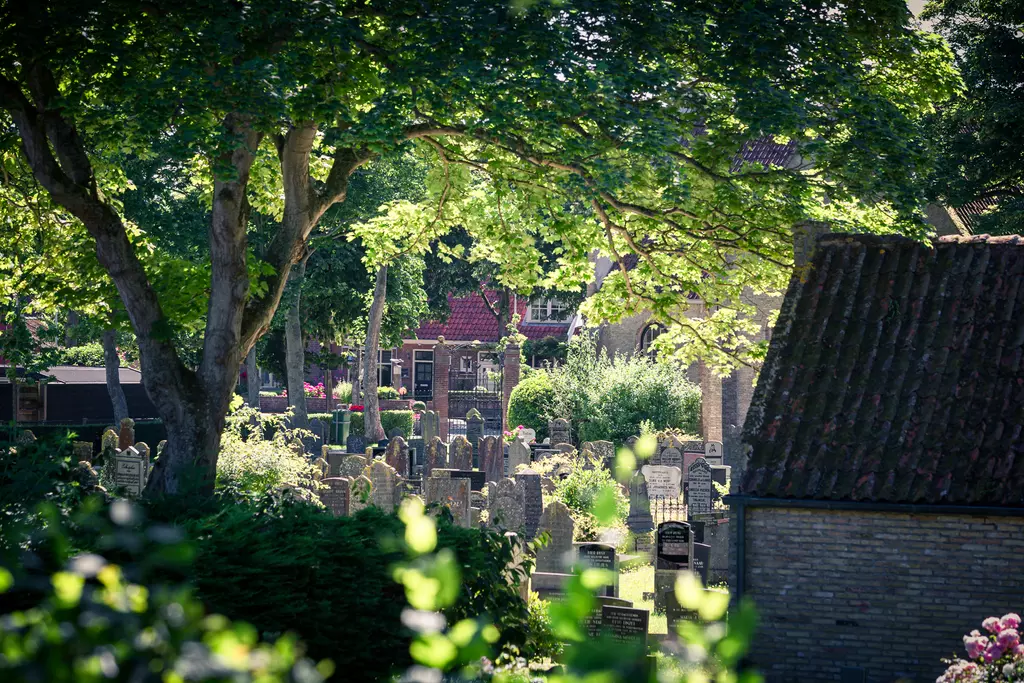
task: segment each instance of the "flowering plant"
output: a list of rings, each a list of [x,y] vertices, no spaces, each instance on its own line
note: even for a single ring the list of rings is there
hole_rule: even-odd
[[[364,410],[364,405],[352,404],[350,404],[349,409],[352,412],[363,412]]]
[[[522,431],[526,428],[522,425],[519,425],[510,431],[503,431],[503,439],[505,443],[511,443],[520,437]]]
[[[407,388],[403,386],[400,386],[398,390],[398,394],[403,397],[407,394]]]
[[[989,617],[982,622],[983,633],[976,629],[963,637],[968,659],[943,660],[949,665],[946,671],[937,679],[936,683],[950,683],[1015,682],[1024,681],[1024,644],[1020,643],[1019,628],[1022,619],[1017,613],[1008,613],[1001,618]]]
[[[316,385],[313,385],[307,382],[304,382],[304,393],[307,398],[326,398],[326,392],[323,381]]]

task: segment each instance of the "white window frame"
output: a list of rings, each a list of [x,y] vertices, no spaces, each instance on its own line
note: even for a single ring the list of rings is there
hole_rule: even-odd
[[[529,322],[555,322],[560,323],[565,322],[568,318],[570,313],[568,307],[562,302],[556,298],[548,298],[550,299],[534,300],[530,302],[529,313]],[[559,317],[555,318],[555,313],[559,313]]]

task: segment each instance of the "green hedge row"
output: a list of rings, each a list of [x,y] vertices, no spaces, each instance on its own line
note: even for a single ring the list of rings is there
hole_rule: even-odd
[[[408,439],[412,437],[413,433],[414,413],[408,410],[390,410],[381,412],[381,421],[385,434],[389,434],[392,430],[397,428],[402,430],[403,434],[403,438]],[[351,421],[350,434],[354,434],[359,435],[364,433],[364,417],[362,412],[353,412],[351,415]]]

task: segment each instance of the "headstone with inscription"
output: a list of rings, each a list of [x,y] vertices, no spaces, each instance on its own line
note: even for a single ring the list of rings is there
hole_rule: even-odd
[[[120,421],[118,436],[118,448],[122,451],[126,451],[135,444],[134,420],[130,418],[125,418]]]
[[[373,505],[387,512],[391,512],[398,506],[400,495],[399,487],[401,482],[396,470],[386,463],[379,460],[373,460],[364,471],[364,475],[368,477],[372,484],[371,497]]]
[[[114,485],[116,489],[122,490],[130,496],[140,496],[145,483],[144,460],[132,445],[127,450],[117,453],[114,458],[115,462]]]
[[[582,567],[609,570],[614,576],[614,580],[601,592],[606,596],[615,598],[618,594],[618,580],[619,572],[617,554],[614,546],[601,543],[582,543],[576,545],[577,561]]]
[[[458,435],[449,443],[448,458],[449,468],[460,470],[473,470],[473,446],[465,437]]]
[[[425,442],[429,443],[433,438],[439,436],[439,427],[440,423],[437,411],[429,410],[421,414],[420,418],[422,435]]]
[[[712,465],[724,465],[724,447],[722,442],[718,441],[708,441],[704,443],[704,458]]]
[[[563,444],[571,444],[570,424],[568,420],[562,418],[558,418],[549,422],[549,433],[550,445],[553,447]]]
[[[646,481],[642,473],[636,472],[630,480],[629,485],[630,508],[627,523],[629,530],[635,533],[642,533],[654,529],[654,524],[650,509],[650,502],[647,490]]]
[[[682,474],[680,468],[662,465],[643,465],[642,470],[646,483],[648,497],[678,499],[681,489]]]
[[[536,430],[529,428],[524,428],[519,431],[519,438],[528,444],[536,441]]]
[[[538,472],[528,469],[516,474],[516,485],[522,487],[524,498],[524,514],[525,536],[526,540],[534,539],[538,531],[541,517],[543,512],[543,496],[541,488],[541,476]]]
[[[525,490],[517,481],[506,478],[496,482],[487,483],[488,522],[490,526],[501,529],[518,533],[525,533]]]
[[[589,442],[589,448],[603,464],[606,469],[614,470],[615,450],[614,444],[610,441],[604,440]]]
[[[646,648],[649,625],[649,611],[630,607],[624,607],[606,604],[602,606],[602,629],[608,632],[619,642],[633,644],[640,648]]]
[[[548,572],[563,573],[568,570],[572,562],[571,556],[573,545],[574,523],[568,508],[560,501],[554,501],[544,508],[540,521],[539,530],[549,534],[549,542],[545,547],[538,549],[536,567],[538,572]]]
[[[346,450],[349,454],[360,455],[364,455],[367,446],[365,437],[361,435],[350,434],[346,442]]]
[[[708,584],[708,580],[710,565],[710,560],[711,546],[703,543],[694,542],[693,547],[693,553],[692,563],[693,571],[701,577],[702,584],[706,587]]]
[[[428,506],[435,505],[445,507],[449,510],[456,525],[469,528],[472,523],[469,479],[431,477],[423,482],[425,502]]]
[[[408,478],[410,474],[409,448],[402,435],[397,435],[389,440],[385,453],[385,462],[393,468],[402,477]]]
[[[439,437],[435,436],[426,442],[425,450],[423,476],[425,478],[429,478],[433,469],[442,469],[447,468],[448,448],[444,442]]]
[[[688,470],[690,465],[698,459],[704,457],[704,441],[687,441],[682,443],[683,457],[682,467],[684,482],[688,482]]]
[[[677,448],[673,446],[667,446],[661,450],[657,457],[657,461],[652,464],[668,467],[682,468],[683,460],[682,452]]]
[[[473,408],[468,411],[466,415],[466,437],[470,444],[475,448],[479,448],[479,441],[484,435],[484,420],[478,409]]]
[[[667,609],[669,600],[668,594],[673,593],[678,573],[692,570],[693,538],[689,524],[675,521],[667,521],[658,525],[656,537],[655,572],[655,609]]]
[[[351,488],[352,480],[346,477],[329,477],[321,481],[322,488],[318,492],[321,501],[328,510],[336,517],[349,515]]]
[[[338,476],[342,476],[352,478],[358,477],[365,469],[369,463],[368,459],[364,456],[360,455],[346,455],[341,459],[338,469]]]
[[[687,507],[688,516],[710,513],[713,487],[711,467],[704,458],[698,458],[689,468],[688,474]]]
[[[508,451],[508,472],[509,476],[515,476],[517,470],[521,466],[529,466],[531,462],[531,453],[527,442],[520,437],[514,440],[509,444]]]
[[[485,474],[485,481],[500,481],[504,476],[504,462],[503,445],[502,440],[495,436],[488,436],[479,439],[479,456],[480,468]]]
[[[609,605],[621,607],[633,607],[632,601],[615,597],[599,596],[595,596],[596,605],[594,611],[589,615],[583,619],[584,630],[589,637],[596,638],[601,635],[602,621],[602,617],[601,608],[605,605]]]

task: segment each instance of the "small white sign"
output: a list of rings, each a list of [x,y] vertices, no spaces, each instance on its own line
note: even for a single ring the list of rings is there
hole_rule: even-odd
[[[532,443],[536,441],[536,430],[528,428],[523,428],[525,429],[520,430],[520,437],[526,444]]]
[[[722,442],[714,441],[709,441],[704,444],[704,457],[711,465],[722,465],[724,457],[724,447]]]
[[[649,498],[659,497],[676,499],[680,494],[682,474],[681,469],[677,467],[658,465],[644,465],[642,470],[647,486],[647,493]]]

